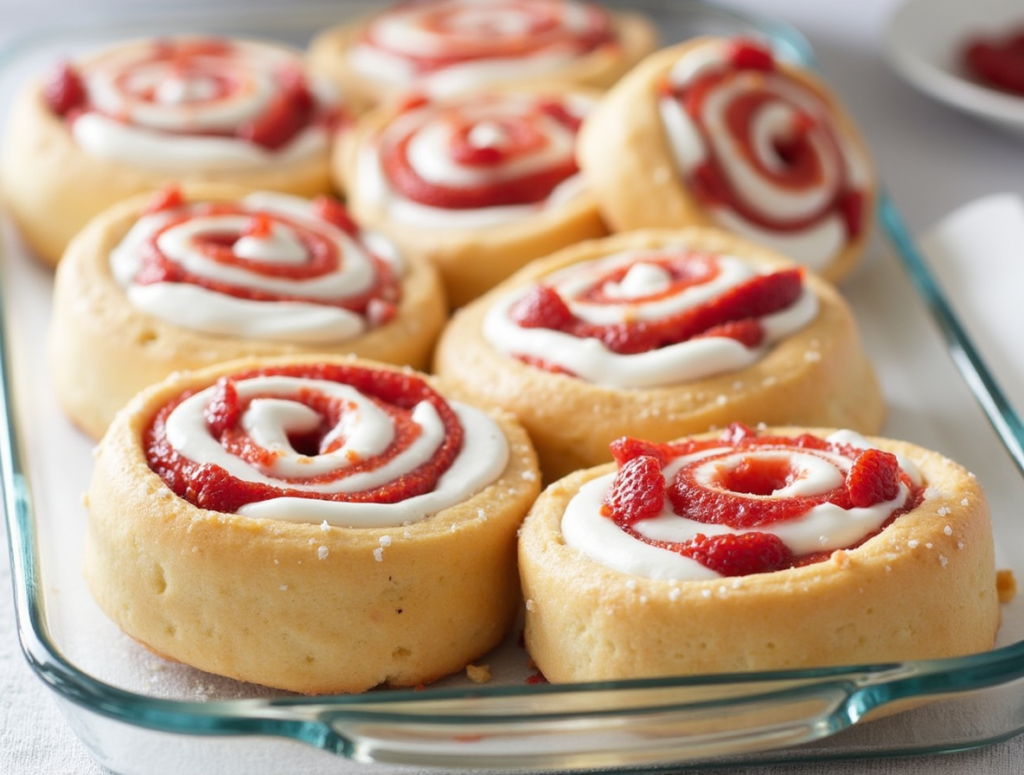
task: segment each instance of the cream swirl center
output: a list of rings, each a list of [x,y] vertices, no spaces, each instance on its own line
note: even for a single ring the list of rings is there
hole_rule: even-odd
[[[77,145],[92,155],[151,169],[220,171],[284,165],[326,154],[330,145],[328,123],[319,117],[338,108],[338,99],[332,87],[320,79],[304,77],[301,57],[285,47],[254,41],[180,37],[160,41],[152,40],[112,47],[82,62],[78,70],[88,98],[88,107],[69,126]],[[247,128],[272,119],[274,112],[299,111],[302,126],[289,134],[286,141],[263,145],[257,135],[249,136]],[[301,80],[303,95],[295,101],[287,100]]]
[[[449,95],[508,81],[542,76],[616,40],[609,16],[599,7],[574,0],[437,0],[400,5],[374,17],[361,38],[347,53],[349,65],[365,77],[403,88],[415,88],[431,96]]]
[[[402,260],[391,244],[376,234],[351,234],[324,219],[312,201],[277,193],[262,192],[249,195],[235,204],[196,203],[147,215],[137,222],[110,254],[111,273],[135,308],[173,325],[211,334],[299,342],[339,342],[359,336],[391,315],[370,314],[369,305],[374,301],[393,311],[399,292],[396,278],[402,273]],[[264,218],[262,229],[253,233],[252,226]]]
[[[720,226],[779,251],[816,270],[822,270],[861,230],[863,199],[871,181],[868,163],[834,115],[834,110],[812,89],[769,64],[743,68],[736,62],[737,41],[716,40],[704,43],[680,57],[669,73],[666,87],[657,104],[676,168]]]
[[[674,283],[667,267],[675,261],[687,261],[691,253],[684,245],[670,245],[655,249],[630,250],[573,265],[543,278],[540,283],[558,295],[574,318],[581,322],[582,333],[554,329],[541,325],[525,325],[513,318],[513,309],[537,289],[537,285],[528,286],[497,299],[485,315],[482,334],[491,347],[507,356],[532,358],[594,384],[630,389],[641,389],[681,383],[747,367],[763,357],[770,345],[805,327],[818,315],[818,297],[804,285],[790,305],[755,319],[765,335],[755,347],[727,335],[700,336],[637,352],[616,352],[595,334],[587,335],[587,328],[641,322],[656,323],[688,314],[761,275],[754,266],[734,256],[693,254],[693,261],[712,268],[701,279]]]
[[[637,535],[626,532],[601,512],[604,499],[616,475],[612,473],[587,482],[568,503],[561,524],[564,541],[601,565],[629,574],[652,579],[696,580],[718,578],[720,574],[692,558],[658,544],[683,544],[700,536],[718,536],[747,534],[752,529],[733,527],[725,523],[697,521],[676,514],[667,498],[660,512],[631,526]],[[790,482],[764,495],[740,494],[743,498],[772,500],[809,498],[829,492],[843,483],[853,461],[848,456],[823,450],[755,448],[733,453],[728,447],[707,449],[670,460],[662,470],[667,484],[682,467],[693,467],[693,477],[709,489],[723,490],[723,472],[754,462],[763,463],[783,462],[794,472]],[[829,502],[817,503],[796,517],[758,526],[755,531],[776,537],[796,556],[851,547],[878,531],[908,500],[910,492],[906,484],[901,482],[895,497],[869,506],[844,508]],[[825,440],[863,450],[873,448],[865,438],[851,431],[841,431]],[[911,461],[899,456],[900,467],[916,487],[922,483],[919,471]]]
[[[357,155],[357,193],[372,206],[384,209],[395,222],[431,229],[456,228],[480,228],[523,221],[549,208],[559,207],[581,194],[586,186],[575,162],[575,142],[579,123],[593,103],[577,94],[562,98],[510,93],[468,97],[455,102],[431,103],[405,111],[364,142]]]
[[[461,448],[431,491],[393,502],[379,502],[330,498],[381,489],[412,475],[436,455],[446,439],[446,427],[432,402],[421,400],[410,411],[415,437],[394,455],[384,456],[396,441],[394,419],[379,403],[353,386],[328,380],[282,375],[263,375],[239,379],[233,383],[243,411],[238,424],[250,441],[229,448],[211,431],[208,408],[216,397],[217,385],[188,396],[168,414],[164,424],[167,442],[175,454],[200,467],[215,466],[239,482],[322,497],[272,496],[250,502],[237,509],[242,516],[354,527],[385,527],[413,523],[462,501],[500,477],[508,461],[509,449],[501,430],[485,413],[464,405],[450,404],[464,435]],[[319,429],[324,416],[310,407],[310,396],[315,394],[320,402],[336,402],[344,407],[335,425],[324,433],[317,450],[296,449],[293,439]],[[256,457],[237,452],[254,446],[262,452]],[[380,465],[365,465],[381,457]]]

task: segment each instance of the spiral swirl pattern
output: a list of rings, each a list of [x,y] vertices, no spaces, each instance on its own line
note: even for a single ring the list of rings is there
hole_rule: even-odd
[[[175,168],[182,163],[208,170],[227,170],[292,161],[327,152],[330,126],[340,108],[330,88],[305,76],[301,57],[287,48],[254,41],[185,37],[153,40],[109,48],[77,66],[84,92],[83,102],[67,114],[76,142],[88,153],[145,167]]]
[[[574,157],[576,132],[591,101],[576,96],[560,97],[510,93],[473,96],[452,102],[423,104],[401,113],[361,150],[358,175],[360,195],[387,209],[396,222],[431,227],[477,227],[517,221],[572,198],[584,188]]]
[[[362,74],[408,88],[416,88],[435,96],[532,74],[541,75],[617,40],[610,16],[602,8],[573,0],[421,0],[400,5],[374,17],[348,55],[351,65]]]
[[[813,89],[778,69],[770,52],[748,41],[714,40],[691,50],[677,61],[663,86],[659,109],[678,172],[720,226],[778,250],[819,271],[862,232],[866,191],[870,179],[867,162],[836,120],[832,109]]]
[[[253,194],[237,202],[180,204],[146,215],[138,221],[110,255],[112,273],[135,307],[174,325],[213,334],[301,342],[332,342],[349,340],[393,318],[401,294],[402,261],[390,243],[378,235],[359,230],[335,201],[324,199],[311,201],[282,194],[264,192]]]
[[[679,383],[749,366],[765,354],[770,344],[806,326],[818,313],[818,298],[803,285],[798,271],[766,275],[738,257],[697,252],[679,244],[654,249],[625,251],[570,266],[497,300],[485,317],[483,336],[497,351],[597,384],[622,388],[646,388]]]
[[[643,457],[658,469],[652,507],[638,518],[608,518],[608,495],[615,485],[615,473],[588,482],[571,501],[561,524],[566,541],[607,566],[646,578],[711,579],[721,574],[703,561],[707,545],[728,540],[731,552],[741,552],[746,547],[782,549],[782,564],[769,570],[825,559],[832,550],[854,548],[900,514],[914,507],[921,496],[922,478],[913,462],[897,456],[890,491],[862,502],[855,493],[872,474],[865,453],[875,449],[859,434],[843,430],[825,439],[805,434],[794,438],[761,436],[742,426],[734,426],[719,439],[660,445],[623,439],[617,451],[621,472],[631,460]],[[760,557],[751,557],[749,565],[757,570]],[[742,565],[745,561],[730,557],[730,563]]]
[[[276,367],[224,377],[216,385],[183,396],[161,408],[145,437],[148,463],[177,495],[202,508],[254,517],[355,527],[395,526],[417,521],[460,502],[501,476],[510,454],[503,433],[486,414],[465,406],[448,403],[422,380],[410,374],[352,365],[319,364]]]

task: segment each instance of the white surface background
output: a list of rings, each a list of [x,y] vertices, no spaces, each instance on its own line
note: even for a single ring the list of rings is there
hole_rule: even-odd
[[[865,134],[882,176],[913,230],[921,232],[945,214],[971,200],[990,193],[1008,191],[1024,195],[1024,143],[916,93],[893,75],[881,58],[882,31],[897,0],[731,0],[731,5],[762,13],[776,13],[806,34],[818,53],[825,76],[841,94]],[[95,775],[106,772],[96,765],[63,720],[48,691],[34,675],[19,651],[13,621],[9,570],[6,560],[0,560],[0,774],[12,775]],[[937,757],[749,768],[756,775],[851,775],[856,772],[871,775],[947,775],[967,773],[982,775],[1017,775],[1024,772],[1024,736],[981,750]],[[69,8],[82,15],[88,6],[69,0],[0,0],[0,45],[63,14]],[[139,0],[102,6],[132,12],[160,9],[155,3]],[[268,0],[210,0],[226,7],[273,6]],[[1024,264],[1007,280],[1024,289]],[[376,775],[385,770],[368,766],[356,770]],[[1016,351],[1024,359],[1023,344]]]

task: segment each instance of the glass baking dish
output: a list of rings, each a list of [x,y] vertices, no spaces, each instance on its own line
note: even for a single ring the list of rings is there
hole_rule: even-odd
[[[526,654],[514,636],[486,659],[493,678],[481,686],[460,675],[418,691],[377,690],[360,696],[294,696],[223,679],[161,660],[125,637],[101,614],[84,588],[79,568],[85,516],[80,501],[91,471],[90,441],[73,429],[57,408],[41,353],[49,316],[52,273],[30,258],[6,223],[0,237],[2,339],[0,413],[0,458],[20,637],[28,661],[52,692],[78,736],[101,764],[122,775],[197,772],[226,774],[388,772],[396,765],[486,770],[684,769],[712,764],[765,763],[929,753],[985,745],[1024,731],[1024,598],[1005,605],[999,641],[994,651],[959,659],[782,672],[556,686],[533,682]],[[899,260],[877,247],[860,273],[842,287],[859,319],[865,344],[880,373],[891,414],[884,433],[942,451],[976,471],[991,499],[1000,566],[1024,578],[1024,528],[1015,511],[1024,498],[1021,424],[968,340],[890,202],[884,195],[878,219]],[[119,38],[182,31],[259,35],[303,46],[312,32],[373,6],[367,2],[225,12],[155,13],[129,21],[67,25],[19,41],[0,56],[0,106],[24,81],[58,59]],[[785,56],[812,63],[814,54],[799,33],[778,22],[741,16],[704,3],[647,0],[637,5],[656,17],[666,43],[704,32],[765,34]]]

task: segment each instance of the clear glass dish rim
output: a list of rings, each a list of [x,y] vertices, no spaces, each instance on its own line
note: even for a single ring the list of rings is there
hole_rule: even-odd
[[[586,696],[593,693],[649,691],[667,695],[705,687],[750,686],[754,691],[723,699],[676,702],[618,709],[623,716],[667,709],[727,708],[737,702],[771,698],[780,686],[797,697],[803,690],[835,689],[845,697],[830,714],[827,735],[849,727],[871,711],[900,700],[990,688],[1024,678],[1024,641],[968,657],[830,668],[558,685],[504,686],[323,696],[209,701],[167,700],[120,689],[86,674],[60,653],[46,623],[31,487],[24,465],[10,367],[5,282],[0,290],[0,486],[3,492],[18,633],[23,654],[42,681],[63,699],[111,719],[155,731],[203,735],[265,735],[290,738],[348,756],[352,751],[330,724],[342,720],[421,724],[513,724],[517,716],[498,712],[488,715],[457,710],[468,700],[494,705],[519,698]],[[1024,474],[1024,425],[992,376],[911,237],[897,206],[883,189],[879,197],[877,217],[880,228],[943,337],[951,357],[1017,468]],[[799,32],[781,21],[722,8],[704,0],[686,0],[688,6],[759,30],[785,49],[793,59],[815,67],[814,50]],[[0,51],[0,69],[42,39],[82,30],[80,21],[23,36]],[[149,13],[116,19],[119,29],[142,28],[167,14]],[[976,747],[1004,740],[1024,731],[1023,726],[955,746]],[[863,753],[866,757],[947,750],[937,745]],[[213,17],[204,9],[203,22],[229,23],[238,8]],[[583,720],[609,714],[601,708],[569,715]],[[677,10],[681,5],[668,0],[649,0],[645,5]],[[567,718],[564,710],[544,717],[529,713],[529,720]],[[316,14],[329,6],[314,3],[297,10]],[[261,8],[256,15],[279,18],[280,12]],[[176,9],[184,21],[199,9]],[[89,17],[97,31],[110,20]],[[306,27],[301,16],[292,20],[298,30]]]

